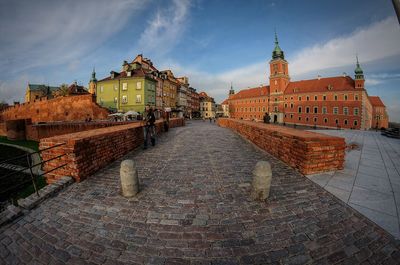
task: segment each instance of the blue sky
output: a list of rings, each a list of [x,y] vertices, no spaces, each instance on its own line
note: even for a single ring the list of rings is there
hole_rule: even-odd
[[[123,60],[132,60],[139,52],[152,60],[160,70],[171,69],[177,76],[188,75],[191,85],[199,91],[205,91],[219,102],[226,98],[231,81],[236,90],[268,83],[267,69],[273,47],[274,27],[277,31],[281,47],[285,52],[292,80],[315,78],[317,75],[336,76],[344,72],[354,76],[355,58],[357,52],[366,78],[366,87],[369,94],[381,96],[387,106],[391,120],[400,122],[400,27],[395,15],[391,1],[373,0],[307,0],[213,1],[199,0],[195,1],[179,0],[148,1],[142,0],[75,0],[50,0],[24,1],[0,0],[0,100],[22,100],[28,82],[55,85],[77,81],[87,87],[92,69],[95,65],[98,79],[104,77],[112,70],[120,70]]]

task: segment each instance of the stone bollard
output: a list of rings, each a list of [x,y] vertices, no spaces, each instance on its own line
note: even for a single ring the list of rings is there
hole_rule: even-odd
[[[253,171],[253,175],[252,186],[251,195],[252,199],[256,200],[263,201],[268,198],[269,195],[272,176],[272,173],[270,164],[266,161],[258,161]]]
[[[136,195],[139,191],[139,184],[138,175],[135,163],[133,160],[123,160],[121,164],[120,171],[121,185],[122,195],[125,197],[132,197]]]

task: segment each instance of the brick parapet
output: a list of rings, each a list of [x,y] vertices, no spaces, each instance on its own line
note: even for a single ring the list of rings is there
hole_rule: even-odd
[[[118,126],[122,125],[136,123],[132,121],[123,122],[101,121],[97,121],[95,122],[64,122],[58,123],[36,124],[31,124],[26,126],[26,140],[32,140],[39,141],[43,138],[47,138],[59,135],[68,134],[77,132],[90,130],[114,126]],[[1,134],[1,128],[0,131]]]
[[[45,163],[44,168],[46,172],[65,164],[67,165],[45,175],[48,183],[51,183],[63,176],[70,176],[79,182],[127,153],[143,144],[144,139],[143,134],[143,128],[142,124],[136,123],[130,124],[103,128],[56,136],[48,138],[44,138],[40,140],[39,148],[43,149],[57,145],[65,144],[45,151],[41,152],[42,160],[47,160],[60,155],[66,154],[58,159]],[[170,119],[169,126],[171,128],[180,126],[184,126],[185,120],[177,117],[176,119]],[[157,134],[164,131],[163,120],[158,120],[156,123]]]
[[[275,125],[258,123],[232,119],[219,119],[218,124],[222,127],[230,128],[252,142],[257,146],[285,162],[292,167],[298,170],[303,174],[310,174],[327,171],[343,169],[345,154],[345,140],[341,138],[305,131]]]

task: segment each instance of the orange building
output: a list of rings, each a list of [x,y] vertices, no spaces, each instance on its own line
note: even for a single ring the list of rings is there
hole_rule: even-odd
[[[277,37],[275,34],[275,45],[270,63],[269,86],[263,86],[242,90],[235,94],[232,88],[229,93],[229,104],[230,114],[232,118],[252,120],[262,120],[266,112],[270,116],[271,122],[331,128],[369,129],[376,126],[388,128],[388,119],[385,106],[379,97],[369,97],[364,85],[365,81],[363,72],[357,59],[354,79],[349,76],[340,76],[290,82],[289,66],[285,58],[284,53],[279,46]]]
[[[380,129],[381,128],[388,128],[388,122],[389,124],[388,116],[386,110],[386,106],[385,106],[380,98],[376,96],[371,96],[369,97],[372,107],[373,111],[372,112],[372,127]]]

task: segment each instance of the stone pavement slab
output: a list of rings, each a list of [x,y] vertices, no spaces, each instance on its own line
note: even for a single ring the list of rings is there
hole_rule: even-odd
[[[340,136],[345,138],[347,144],[355,144],[359,147],[355,149],[346,151],[345,169],[333,172],[327,183],[323,183],[320,179],[326,179],[327,173],[307,176],[312,180],[354,208],[385,229],[398,239],[400,239],[400,160],[400,141],[397,139],[388,138],[380,134],[380,132],[368,131],[346,130],[322,130],[317,132],[319,132],[335,136]]]
[[[205,122],[189,122],[187,126],[173,129],[159,138],[156,146],[145,151],[139,150],[132,152],[80,183],[75,183],[12,223],[0,228],[0,264],[305,264],[309,263],[326,264],[396,263],[400,258],[400,244],[391,235],[331,194],[282,162],[263,152],[231,131]],[[273,176],[269,198],[264,203],[250,200],[250,186],[253,168],[259,159],[271,162]],[[138,167],[141,192],[136,197],[127,200],[119,194],[119,166],[122,159],[134,159]],[[319,179],[327,185],[329,175]]]

